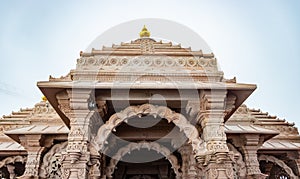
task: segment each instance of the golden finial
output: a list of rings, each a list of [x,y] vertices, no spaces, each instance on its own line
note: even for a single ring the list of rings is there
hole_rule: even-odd
[[[144,37],[150,37],[150,33],[146,27],[145,25],[144,25],[140,33],[139,34],[141,38]]]
[[[44,95],[42,98],[42,101],[46,102],[47,100],[47,99]]]

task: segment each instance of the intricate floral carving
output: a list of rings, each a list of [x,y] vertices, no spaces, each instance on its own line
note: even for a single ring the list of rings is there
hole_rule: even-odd
[[[87,67],[90,69],[99,69],[99,67],[104,68],[113,68],[117,69],[119,67],[127,66],[134,65],[132,66],[151,67],[186,67],[190,68],[192,67],[200,69],[207,68],[217,70],[217,66],[216,59],[214,58],[192,57],[177,57],[161,56],[157,56],[156,58],[144,56],[138,57],[139,58],[128,56],[115,56],[111,55],[109,56],[105,56],[97,55],[99,56],[87,57],[82,57],[77,60],[77,69],[86,69]],[[149,48],[149,53],[151,48]]]
[[[61,173],[62,158],[62,154],[66,149],[68,142],[64,142],[64,143],[54,145],[48,152],[44,155],[42,164],[41,165],[39,173],[39,176],[45,178],[50,178],[57,179],[61,178],[62,174]]]
[[[70,169],[66,168],[62,168],[62,178],[65,179],[69,178],[70,174]]]

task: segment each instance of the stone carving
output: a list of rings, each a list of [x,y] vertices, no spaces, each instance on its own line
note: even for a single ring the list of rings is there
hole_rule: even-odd
[[[136,66],[143,67],[182,67],[191,68],[191,67],[195,68],[202,69],[206,68],[206,70],[215,71],[217,70],[217,64],[215,58],[211,58],[195,57],[196,56],[188,57],[180,57],[158,56],[154,57],[152,56],[139,56],[135,57],[129,56],[115,56],[111,55],[109,56],[105,55],[105,56],[98,55],[91,57],[82,57],[77,60],[77,69],[95,69],[100,70],[104,68],[114,69],[118,69],[121,67],[133,67],[131,66],[138,67]]]
[[[106,173],[109,178],[111,178],[115,168],[120,159],[125,155],[129,153],[134,150],[139,150],[143,148],[144,149],[152,150],[156,151],[166,157],[166,159],[168,159],[176,175],[176,178],[181,178],[181,174],[182,175],[179,171],[180,166],[179,165],[177,157],[171,153],[171,151],[167,148],[163,146],[158,143],[154,142],[141,142],[137,143],[131,143],[126,146],[119,149],[117,153],[113,156],[108,167],[107,166],[107,171]]]
[[[20,155],[17,156],[7,157],[1,160],[0,163],[0,168],[1,168],[9,164],[15,164],[13,163],[18,162],[25,163],[27,159],[25,156],[18,156]]]
[[[66,148],[66,152],[62,156],[62,178],[85,178],[90,175],[93,179],[99,177],[99,171],[98,174],[95,167],[98,161],[94,160],[99,155],[97,151],[96,155],[94,151],[89,145],[89,142],[96,131],[94,129],[101,125],[100,121],[102,120],[97,110],[97,106],[95,100],[94,90],[90,89],[86,89],[78,88],[75,85],[74,88],[66,90],[57,94],[56,97],[58,101],[60,108],[69,119],[70,131],[68,138],[68,144]],[[93,169],[92,173],[88,170],[92,167]],[[76,85],[81,85],[80,83],[76,83]],[[92,158],[93,158],[93,163],[91,163]]]
[[[201,100],[200,107],[200,112],[197,117],[198,121],[201,125],[203,132],[202,136],[206,143],[207,150],[211,153],[222,152],[228,152],[228,148],[226,144],[226,136],[225,132],[224,127],[225,107],[226,109],[225,100],[227,92],[222,90],[220,91],[201,91],[200,102]],[[233,104],[235,100],[233,96],[230,104],[231,108]]]
[[[198,155],[204,155],[205,151],[204,145],[202,140],[199,136],[197,129],[187,121],[187,119],[181,114],[173,111],[167,107],[163,106],[156,106],[149,104],[145,104],[140,106],[131,106],[126,108],[126,109],[111,116],[107,122],[99,128],[97,135],[92,142],[92,145],[99,151],[103,152],[104,146],[107,142],[108,137],[115,128],[123,122],[127,122],[131,117],[135,116],[150,115],[156,118],[158,116],[164,119],[168,120],[168,122],[173,122],[178,128],[179,126],[180,131],[183,131],[189,140],[189,142],[193,147],[193,151]]]
[[[199,113],[200,106],[200,102],[199,100],[191,101],[189,100],[186,106],[186,113],[189,114],[189,115],[191,119],[196,118],[196,117]]]
[[[228,113],[230,112],[235,108],[236,96],[232,94],[228,94],[227,97],[225,108],[225,112]]]
[[[267,155],[260,155],[258,158],[259,161],[262,161],[271,162],[279,166],[289,175],[291,179],[298,179],[298,177],[293,173],[292,169],[288,166],[281,160],[273,156]]]
[[[70,169],[68,168],[62,168],[62,178],[65,179],[69,178],[70,174]]]
[[[145,39],[141,40],[140,48],[142,53],[145,54],[150,54],[154,53],[154,49],[153,40],[151,39]]]
[[[232,165],[229,163],[219,164],[215,163],[211,163],[209,167],[206,172],[208,173],[207,178],[212,179],[224,178],[228,179],[232,179],[233,177]]]
[[[198,176],[197,173],[198,172],[196,166],[196,162],[195,158],[191,155],[192,151],[192,146],[188,144],[186,144],[182,146],[178,149],[178,152],[180,152],[182,161],[181,172],[182,170],[182,178],[196,178]]]
[[[261,172],[259,167],[259,163],[257,159],[257,151],[260,145],[261,146],[262,145],[262,141],[260,137],[260,135],[254,134],[246,134],[238,136],[237,136],[233,138],[232,139],[233,144],[240,149],[243,153],[247,171],[247,176],[263,176]]]
[[[70,100],[67,92],[65,91],[61,92],[56,95],[57,100],[59,104],[58,106],[61,111],[67,116],[68,116],[71,111],[70,102]]]
[[[65,76],[62,76],[58,78],[53,77],[50,75],[49,77],[49,81],[72,81],[72,77],[71,73],[69,73]]]
[[[62,154],[66,149],[68,142],[64,142],[64,143],[54,145],[48,152],[44,155],[42,164],[41,165],[39,172],[39,176],[43,178],[48,178],[57,179],[61,178],[61,168],[62,162],[61,164],[62,158]]]
[[[83,140],[83,138],[85,135],[85,131],[82,131],[84,130],[80,127],[75,127],[71,128],[69,135],[70,138],[74,139]]]
[[[244,160],[243,162],[243,158],[242,154],[232,145],[233,144],[227,143],[229,150],[233,152],[234,160],[234,162],[235,160],[233,169],[234,173],[234,177],[235,179],[242,178],[246,177],[246,166]]]
[[[35,105],[35,109],[34,107],[33,112],[35,115],[42,114],[55,114],[56,116],[56,113],[54,109],[52,108],[48,102],[43,102],[45,101],[41,102]]]
[[[20,177],[22,178],[26,178],[30,177],[34,178],[38,178],[38,175],[41,157],[42,154],[45,149],[45,147],[41,146],[41,142],[42,144],[45,139],[46,138],[43,138],[41,134],[35,134],[33,135],[27,135],[21,136],[19,137],[22,145],[26,149],[28,154],[24,174]]]
[[[89,178],[94,179],[99,179],[101,175],[101,169],[100,171],[101,164],[100,159],[101,161],[101,155],[92,155],[93,152],[91,152],[90,160],[90,164],[91,166],[89,172]]]

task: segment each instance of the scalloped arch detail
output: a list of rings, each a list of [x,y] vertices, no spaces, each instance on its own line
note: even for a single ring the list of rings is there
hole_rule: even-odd
[[[108,176],[108,177],[112,177],[112,175],[118,163],[121,159],[121,158],[127,154],[130,154],[131,151],[143,149],[153,150],[156,151],[166,157],[166,158],[170,163],[176,175],[176,178],[180,178],[181,177],[181,173],[179,171],[180,165],[179,165],[177,157],[174,155],[172,153],[169,149],[163,146],[156,142],[146,142],[142,141],[144,142],[135,143],[131,143],[119,149],[117,153],[111,158],[110,163],[108,167],[106,172]]]
[[[281,160],[273,156],[267,155],[260,155],[258,159],[260,161],[264,161],[269,162],[269,161],[275,164],[276,164],[285,170],[285,171],[291,178],[292,179],[298,179],[298,177],[293,173],[292,169]]]
[[[17,155],[19,156],[7,157],[0,161],[0,168],[1,168],[6,165],[9,164],[15,164],[13,163],[18,162],[25,163],[27,158],[28,157],[22,156],[21,156]]]
[[[124,122],[128,122],[129,118],[136,116],[140,117],[143,115],[149,115],[155,118],[159,116],[160,118],[165,119],[169,122],[173,122],[186,136],[189,140],[188,142],[192,145],[194,153],[198,155],[204,154],[206,150],[205,144],[199,136],[198,131],[195,126],[190,123],[182,114],[176,112],[165,106],[157,106],[150,104],[144,104],[139,106],[130,106],[123,110],[119,112],[112,115],[106,123],[99,128],[96,136],[92,141],[92,145],[96,151],[103,152],[104,145],[108,143],[107,140],[112,131],[115,131],[117,126]]]

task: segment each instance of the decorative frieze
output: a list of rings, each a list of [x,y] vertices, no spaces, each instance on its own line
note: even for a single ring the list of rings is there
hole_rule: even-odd
[[[217,71],[217,62],[215,58],[192,57],[181,57],[159,56],[120,56],[106,55],[104,56],[98,55],[90,57],[82,57],[77,60],[77,70],[82,69],[97,70],[112,69],[117,70],[123,67],[130,68],[139,67],[143,67],[147,68],[151,67],[158,68],[187,68],[187,69],[192,68],[199,70],[203,70],[206,69],[210,71]]]

